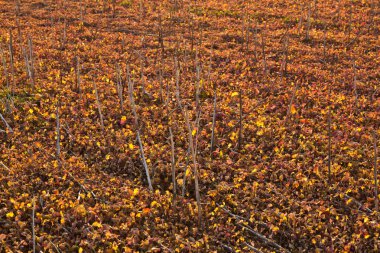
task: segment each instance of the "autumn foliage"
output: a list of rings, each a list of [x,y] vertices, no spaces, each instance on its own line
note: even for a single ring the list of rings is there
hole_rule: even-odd
[[[373,0],[349,1],[271,1],[109,0],[58,0],[0,1],[0,252],[380,252],[380,222],[377,185],[377,146],[380,134],[379,48],[380,4]]]

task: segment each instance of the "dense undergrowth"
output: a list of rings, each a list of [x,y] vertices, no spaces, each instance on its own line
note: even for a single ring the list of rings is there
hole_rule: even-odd
[[[374,140],[379,133],[380,113],[379,70],[379,4],[375,1],[309,1],[301,4],[297,1],[137,1],[41,1],[0,1],[0,38],[1,56],[0,125],[0,251],[11,252],[148,252],[378,252],[380,244],[379,238],[380,224],[376,205],[374,169]],[[188,129],[184,115],[185,106],[188,113],[197,169],[195,173]],[[137,130],[141,136],[141,143],[153,189],[149,190]],[[199,181],[201,218],[199,222],[195,182],[196,175]],[[172,152],[169,128],[173,131],[175,184],[172,179]],[[136,114],[133,113],[130,89],[132,82]],[[214,143],[211,147],[214,116]]]

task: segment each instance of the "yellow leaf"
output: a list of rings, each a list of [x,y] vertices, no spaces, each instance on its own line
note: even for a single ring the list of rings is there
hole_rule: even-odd
[[[83,252],[83,248],[81,246],[78,251],[78,253],[82,253]]]
[[[272,231],[277,232],[279,229],[279,227],[275,226],[272,228]]]
[[[108,153],[106,156],[106,160],[109,160],[110,159],[110,155]]]
[[[133,150],[134,149],[134,145],[132,143],[128,143],[130,144],[128,145],[130,150]]]
[[[100,142],[96,142],[96,144],[99,148],[101,146]]]
[[[127,246],[124,247],[124,252],[128,253],[132,253],[134,251],[132,249]]]
[[[126,116],[122,116],[120,122],[121,125],[124,125],[126,122]]]
[[[296,113],[296,109],[294,105],[291,105],[291,114],[295,114]]]
[[[14,217],[14,213],[12,212],[10,212],[6,214],[7,219],[8,218],[10,218]]]
[[[217,191],[215,190],[210,190],[208,193],[209,196],[214,197],[217,195]]]
[[[256,125],[259,127],[264,127],[264,119],[263,118],[260,118],[256,121]]]
[[[151,207],[158,206],[159,206],[158,202],[154,201],[152,201],[151,206]]]
[[[85,216],[87,212],[85,207],[83,206],[85,205],[80,205],[76,207],[76,212],[81,215],[84,216]]]
[[[232,97],[238,96],[240,94],[237,92],[233,92],[231,96]]]
[[[195,136],[196,132],[196,129],[192,130],[192,136]]]
[[[139,189],[137,188],[135,188],[133,192],[133,196],[135,196],[139,193]]]
[[[98,222],[93,222],[92,226],[99,228],[103,227],[101,226],[103,225]]]
[[[33,114],[34,110],[33,112],[33,109],[29,109],[28,113],[29,112],[31,114]]]

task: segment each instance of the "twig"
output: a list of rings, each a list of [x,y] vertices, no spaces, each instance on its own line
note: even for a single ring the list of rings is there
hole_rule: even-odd
[[[163,99],[163,77],[161,65],[159,71],[158,69],[158,73],[160,88],[160,92],[159,90],[160,95],[158,96],[160,96],[160,100],[161,102],[165,101]]]
[[[5,124],[7,128],[8,128],[11,133],[13,133],[13,130],[5,119],[1,113],[0,112],[0,117]]]
[[[186,161],[184,174],[183,178],[182,191],[182,197],[186,196],[185,195],[186,189],[186,180],[187,176],[186,178],[187,169],[189,165],[189,163],[190,147],[189,147],[186,154]]]
[[[353,63],[353,76],[354,74],[353,80],[353,84],[355,99],[355,109],[357,108],[358,100],[357,82],[356,66],[355,60]]]
[[[197,72],[196,77],[197,81],[196,82],[196,93],[195,97],[196,101],[196,112],[198,112],[200,107],[200,100],[199,96],[200,90],[200,67],[198,63],[197,62],[196,71]]]
[[[262,31],[261,38],[261,42],[263,62],[263,73],[265,77],[267,74],[267,63],[266,59],[265,46],[265,42],[264,31]]]
[[[224,244],[218,240],[215,240],[215,242],[216,242],[220,245],[228,252],[236,253],[235,252],[230,246]]]
[[[86,193],[90,193],[91,194],[93,198],[97,200],[98,199],[94,193],[93,191],[89,190],[82,184],[69,172],[67,172],[69,176],[70,176],[72,181],[78,184]]]
[[[198,176],[198,172],[196,160],[196,156],[194,147],[193,143],[193,139],[191,126],[189,120],[187,109],[187,107],[184,108],[184,113],[187,126],[189,135],[189,142],[190,150],[192,155],[193,161],[194,170],[195,186],[196,198],[198,210],[198,225],[200,228],[201,224],[201,217],[202,219],[201,212],[202,212],[201,207],[200,194],[199,189]]]
[[[257,253],[262,253],[262,251],[260,251],[260,250],[245,242],[244,241],[244,245],[245,245],[254,252]]]
[[[346,200],[350,200],[356,204],[357,206],[358,204],[358,209],[361,210],[361,209],[366,212],[369,213],[373,213],[373,210],[370,209],[366,207],[363,207],[363,204],[353,198],[346,194],[344,194],[345,201]]]
[[[137,139],[139,143],[139,146],[142,160],[143,164],[145,170],[148,183],[149,187],[149,190],[153,191],[152,183],[151,182],[149,170],[147,165],[144,153],[144,151],[140,135],[138,120],[135,103],[134,101],[133,90],[133,83],[130,78],[129,67],[128,65],[127,67],[127,71],[128,87],[129,93],[130,103],[135,120],[135,124]]]
[[[62,253],[61,252],[57,246],[48,238],[47,238],[49,241],[53,246],[58,253]]]
[[[242,91],[240,88],[239,95],[239,129],[238,144],[238,148],[239,152],[241,150],[242,134]]]
[[[176,57],[175,60],[175,69],[176,77],[175,81],[176,85],[176,94],[175,92],[177,102],[179,107],[181,108],[181,111],[183,109],[180,97],[179,81],[180,77],[180,70],[178,65],[178,61]]]
[[[214,144],[215,140],[214,141],[215,135],[215,130],[216,114],[216,110],[217,94],[216,85],[214,85],[214,98],[213,111],[212,128],[211,140],[210,149],[210,154],[211,156],[214,148]]]
[[[59,105],[57,102],[56,109],[56,157],[59,164],[60,158],[60,150],[61,152],[60,143],[60,126],[59,109]]]
[[[137,130],[137,139],[139,143],[140,150],[144,168],[146,173],[147,178],[149,187],[149,190],[153,191],[153,187],[152,186],[148,168],[144,153],[144,151],[142,143],[140,136],[140,132],[141,131]]]
[[[332,154],[331,147],[331,120],[332,122],[331,115],[331,87],[329,86],[328,104],[328,180],[330,184],[331,182],[331,162],[332,164],[331,158]]]
[[[144,59],[145,61],[144,57],[141,52],[139,52],[140,64],[140,68],[141,74],[140,79],[142,87],[141,85],[141,87],[143,96],[146,94],[145,88],[145,84],[144,69]],[[141,40],[142,42],[143,45],[144,43],[144,34]]]
[[[310,34],[311,22],[311,4],[309,3],[308,7],[307,20],[307,24],[306,31],[305,40],[307,40],[307,42],[310,38]]]
[[[94,80],[93,79],[93,84],[95,92],[97,104],[98,111],[100,119],[101,127],[102,131],[104,131],[104,124],[103,117],[101,109],[101,106],[98,93],[96,84]]]
[[[294,97],[295,98],[298,87],[298,85],[297,83],[294,87],[292,94],[291,100],[290,100],[288,108],[286,117],[284,123],[286,124],[288,120],[290,113],[291,115],[291,109],[294,101]]]
[[[0,48],[0,52],[2,59],[3,69],[3,73],[5,78],[6,84],[7,89],[9,90],[9,78],[7,69],[7,65],[5,56],[4,51],[1,46]]]
[[[249,222],[250,222],[249,219],[239,215],[233,213],[223,206],[217,203],[216,203],[219,208],[223,211],[228,214],[232,217],[238,221],[243,220]],[[257,221],[255,223],[264,227],[267,229],[270,229],[269,224],[268,226],[265,222]],[[291,235],[287,232],[286,232],[279,230],[278,232],[282,234],[284,236],[289,236]]]
[[[32,232],[33,248],[33,253],[37,252],[36,251],[36,244],[35,229],[35,199],[33,196],[33,203],[32,218]]]
[[[290,251],[284,248],[272,240],[267,238],[263,235],[254,230],[248,226],[242,225],[238,223],[237,225],[244,229],[245,229],[257,237],[261,240],[266,244],[269,246],[273,247],[281,251],[282,252],[290,253]]]
[[[10,61],[11,68],[12,80],[12,93],[13,95],[16,84],[15,74],[14,65],[14,60],[13,43],[13,39],[12,32],[13,31],[9,30],[9,43]]]
[[[123,88],[121,74],[121,70],[119,65],[117,63],[116,67],[117,75],[117,90],[120,103],[120,108],[122,113],[124,112],[123,103]]]
[[[287,73],[287,65],[288,57],[289,39],[288,30],[287,30],[284,36],[283,49],[283,57],[281,65],[281,78],[283,78]]]
[[[171,127],[169,127],[170,139],[171,147],[172,155],[171,153],[172,163],[172,176],[173,188],[173,192],[174,200],[176,197],[176,183],[175,166],[175,153],[173,137],[172,131]]]
[[[35,84],[35,71],[34,67],[33,50],[33,46],[32,39],[29,35],[28,39],[29,51],[30,68],[30,76],[32,84],[33,88]]]
[[[300,35],[303,23],[303,16],[304,6],[305,5],[301,4],[301,13],[298,24],[298,35]]]
[[[81,93],[81,77],[80,64],[80,60],[78,56],[76,56],[76,73],[77,77],[76,79],[77,85],[76,89],[77,87],[77,92],[80,93]]]
[[[375,210],[378,211],[378,191],[377,174],[377,142],[376,133],[374,130],[373,134],[373,138],[374,152],[374,188],[375,186],[374,192],[375,206]]]
[[[4,163],[0,161],[0,165],[1,165],[7,170],[10,172],[12,171],[4,164]]]

